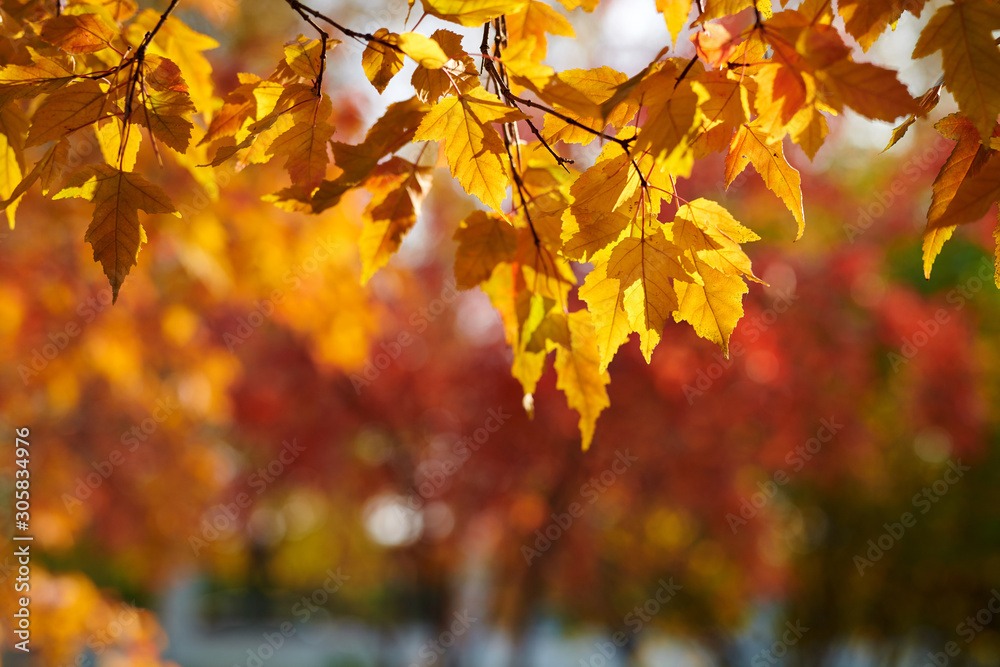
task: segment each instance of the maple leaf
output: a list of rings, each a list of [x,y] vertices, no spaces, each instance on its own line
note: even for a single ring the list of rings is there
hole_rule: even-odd
[[[0,105],[4,105],[11,100],[53,92],[75,79],[72,64],[61,58],[45,56],[29,46],[25,48],[30,60],[30,64],[11,64],[0,67]]]
[[[179,216],[169,198],[160,187],[150,183],[138,173],[120,171],[106,164],[89,165],[79,171],[53,199],[76,197],[85,199],[96,204],[92,219],[84,238],[94,248],[94,259],[100,262],[111,285],[114,303],[124,280],[136,262],[141,245],[146,242],[146,234],[138,218],[139,209],[149,214],[172,213]]]
[[[772,14],[771,0],[704,0],[704,10],[696,22],[703,23],[707,21],[735,14],[748,9],[756,9],[764,19],[771,18]]]
[[[735,130],[746,122],[750,116],[751,111],[748,88],[739,80],[730,79],[725,72],[717,71],[705,72],[700,82],[708,96],[700,105],[701,119],[700,131],[694,145],[696,154],[701,155],[726,150],[731,142]]]
[[[420,207],[430,184],[430,169],[409,162],[398,157],[394,157],[378,166],[365,182],[365,186],[373,195],[365,209],[362,220],[364,225],[358,242],[362,263],[362,283],[366,283],[376,271],[387,264],[392,255],[398,250],[404,236],[415,224]]]
[[[332,146],[336,165],[343,171],[336,179],[322,181],[312,196],[313,212],[320,212],[338,203],[345,192],[362,183],[372,172],[382,158],[410,142],[429,107],[415,97],[408,100],[390,105],[384,114],[371,126],[362,144],[354,145],[333,141]]]
[[[501,217],[495,214],[477,210],[473,212],[463,220],[453,237],[458,244],[455,259],[455,275],[457,286],[461,289],[469,289],[488,279],[497,265],[513,259],[517,246],[517,235],[512,225]]]
[[[690,0],[656,0],[655,6],[657,11],[663,14],[667,28],[671,36],[672,41],[676,48],[679,34],[684,27],[691,12],[693,2]]]
[[[931,227],[945,214],[965,179],[975,175],[992,155],[992,151],[981,143],[978,130],[967,118],[958,114],[951,114],[940,121],[934,126],[942,135],[957,142],[942,166],[932,186],[932,198],[928,214],[928,228],[925,233],[922,247],[924,275],[929,278],[934,261],[945,243],[952,235],[956,225],[938,226]]]
[[[633,170],[630,155],[622,154],[617,157],[598,161],[576,180],[570,190],[572,201],[570,207],[563,215],[563,251],[568,257],[581,261],[589,261],[592,256],[618,240],[622,233],[632,220],[635,209],[630,200],[640,186],[639,174]]]
[[[561,107],[564,115],[592,130],[588,131],[553,115],[546,115],[543,132],[550,142],[561,141],[569,143],[587,144],[599,137],[594,133],[602,131],[609,125],[621,130],[629,123],[638,111],[638,102],[630,99],[623,100],[607,110],[604,106],[614,97],[619,87],[628,81],[628,76],[609,67],[604,66],[587,70],[576,69],[559,72],[553,81],[543,92],[547,100]]]
[[[69,53],[78,54],[86,54],[102,50],[110,46],[110,41],[116,36],[116,30],[105,22],[98,13],[74,15],[62,15],[50,18],[44,22],[40,35],[41,39]]]
[[[600,369],[594,328],[586,311],[573,311],[566,316],[569,333],[569,346],[559,345],[556,354],[555,367],[557,375],[556,387],[565,393],[568,405],[580,414],[579,426],[582,438],[582,449],[587,450],[591,445],[597,419],[602,410],[611,405],[606,388],[611,379],[605,370]]]
[[[989,137],[1000,111],[1000,49],[994,41],[993,31],[1000,29],[1000,6],[989,0],[965,0],[940,7],[923,29],[912,54],[913,58],[927,57],[938,50],[942,52],[945,85],[954,96],[962,113],[976,126],[983,141]]]
[[[13,105],[0,107],[0,199],[4,201],[9,227],[14,228],[17,201],[24,190],[18,192],[24,168],[24,138],[27,128],[27,121],[22,112]]]
[[[919,107],[909,94],[907,88],[899,81],[895,72],[869,63],[858,63],[848,60],[842,60],[817,71],[816,76],[822,91],[827,91],[823,96],[824,101],[836,110],[840,112],[845,104],[860,114],[870,118],[891,122],[897,118],[919,111]]]
[[[596,265],[588,275],[579,290],[579,296],[587,305],[595,329],[598,351],[599,369],[603,372],[607,368],[620,346],[626,342],[632,330],[624,303],[625,295],[621,289],[617,280],[609,278],[607,274],[608,264],[604,262]]]
[[[399,51],[387,45],[393,42],[389,39],[395,34],[390,32],[385,28],[381,28],[373,34],[375,39],[369,41],[362,55],[362,66],[369,80],[379,93],[383,93],[390,81],[403,66],[403,57]]]
[[[509,48],[516,48],[518,42],[533,38],[529,52],[530,57],[538,62],[544,59],[547,51],[547,34],[575,38],[575,32],[571,24],[560,14],[548,5],[537,0],[528,0],[524,8],[516,12],[508,13],[505,18]]]
[[[648,364],[671,313],[679,307],[672,280],[695,282],[699,279],[692,275],[694,267],[682,253],[681,249],[668,240],[661,225],[651,223],[641,237],[625,238],[616,244],[607,260],[607,278],[618,281],[618,288],[622,294],[622,304],[628,317],[629,327],[640,335],[640,348]]]
[[[301,194],[303,199],[308,199],[324,178],[329,160],[328,148],[327,144],[333,135],[334,129],[327,121],[332,113],[332,100],[325,93],[320,97],[314,97],[299,105],[291,112],[292,126],[276,137],[267,149],[267,155],[286,156],[285,168],[291,178],[294,189]]]
[[[426,102],[433,102],[450,90],[457,88],[460,93],[479,86],[479,74],[474,61],[462,49],[461,36],[448,30],[441,29],[434,32],[431,37],[441,48],[449,58],[441,68],[433,69],[418,65],[411,78],[411,82],[420,100]]]
[[[893,130],[890,141],[883,151],[884,152],[888,150],[904,137],[909,127],[915,122],[918,117],[922,117],[928,114],[938,103],[940,99],[940,91],[943,84],[943,78],[939,83],[931,88],[917,101],[919,110],[910,115],[907,119]]]
[[[513,14],[523,10],[529,0],[421,0],[425,12],[440,19],[460,24],[467,27],[477,27],[492,19],[505,14]]]
[[[404,54],[408,56],[424,68],[434,70],[442,69],[450,59],[441,46],[434,39],[416,32],[408,32],[394,36],[393,40]]]
[[[135,106],[130,117],[140,124],[147,127],[155,139],[165,144],[179,153],[185,153],[190,142],[193,124],[188,118],[195,110],[179,67],[168,59],[150,55],[143,64],[143,82],[147,84],[133,102]]]
[[[725,183],[727,188],[748,164],[752,164],[764,181],[765,185],[781,199],[792,213],[798,225],[796,240],[801,238],[804,228],[804,216],[801,189],[801,179],[798,171],[788,164],[784,156],[781,140],[775,141],[761,131],[754,123],[742,125],[733,137],[725,162]]]
[[[967,175],[954,191],[950,198],[944,197],[940,201],[947,199],[947,205],[935,210],[936,217],[928,219],[926,234],[935,229],[951,227],[979,220],[988,212],[990,208],[1000,197],[1000,159],[996,151],[991,151],[986,161],[975,174]],[[942,191],[947,190],[947,184],[942,184]]]
[[[634,151],[646,152],[663,161],[666,169],[680,177],[689,177],[695,160],[691,146],[696,136],[696,131],[701,125],[699,107],[711,96],[700,83],[689,78],[678,80],[680,70],[672,63],[647,77],[636,90],[652,121],[644,124],[635,139]],[[704,69],[697,61],[691,69]],[[701,73],[695,70],[694,77],[698,77]]]
[[[421,122],[414,136],[414,141],[433,140],[446,142],[446,154],[451,172],[467,192],[500,213],[508,182],[505,148],[498,133],[488,124],[495,122],[509,123],[527,118],[520,111],[504,105],[498,97],[479,87],[459,95],[444,97],[431,108]]]
[[[35,112],[26,141],[26,146],[33,146],[60,139],[67,134],[86,126],[103,118],[110,117],[116,110],[115,106],[108,102],[106,92],[97,81],[82,81],[68,86],[64,89],[53,93],[46,98]]]
[[[147,49],[148,53],[164,57],[177,65],[187,84],[190,98],[195,109],[209,118],[213,110],[216,109],[211,65],[203,52],[217,48],[220,44],[211,37],[195,31],[181,21],[171,16],[160,25]],[[134,42],[140,41],[145,32],[153,30],[160,20],[159,13],[149,9],[142,12],[130,25],[128,34]]]
[[[895,23],[901,16],[905,7],[919,17],[924,0],[911,0],[905,3],[901,0],[841,0],[837,5],[838,12],[843,19],[848,33],[858,41],[864,51],[867,52],[886,28]]]
[[[672,223],[665,225],[668,238],[686,251],[702,283],[675,281],[674,286],[679,304],[674,316],[676,322],[687,321],[692,325],[698,335],[719,345],[728,358],[729,339],[743,313],[742,296],[748,292],[744,277],[760,282],[753,274],[749,259],[738,244],[760,239],[757,235],[737,222],[728,211],[714,201],[698,199],[681,207]]]

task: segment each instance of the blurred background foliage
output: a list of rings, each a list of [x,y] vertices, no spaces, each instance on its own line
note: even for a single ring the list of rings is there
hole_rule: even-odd
[[[889,154],[877,155],[890,129],[876,126],[864,141],[855,119],[845,118],[812,165],[798,155],[809,227],[795,245],[789,220],[755,175],[721,191],[721,164],[702,164],[684,187],[722,202],[766,239],[748,251],[769,287],[751,286],[731,360],[683,325],[670,325],[649,366],[633,342],[612,362],[611,407],[600,418],[591,451],[581,452],[575,419],[548,372],[527,415],[497,316],[478,289],[457,295],[451,285],[452,233],[473,205],[442,177],[397,258],[362,287],[356,246],[364,201],[354,198],[317,217],[285,213],[259,200],[279,175],[279,164],[217,174],[198,184],[168,163],[160,176],[184,215],[157,217],[126,294],[111,308],[109,287],[80,239],[87,213],[73,202],[25,201],[19,227],[3,236],[0,281],[0,409],[6,433],[26,425],[32,430],[32,665],[250,664],[247,652],[284,621],[332,640],[311,642],[330,664],[601,664],[599,646],[619,630],[629,638],[610,664],[768,664],[788,621],[809,629],[781,652],[799,664],[918,664],[953,640],[962,651],[947,664],[1000,664],[1000,634],[988,622],[966,643],[960,624],[986,607],[1000,578],[1000,495],[995,406],[1000,385],[1000,297],[992,284],[991,225],[970,226],[945,248],[929,281],[921,275],[919,230],[934,175],[949,149],[924,122]],[[212,60],[221,89],[241,71],[264,72],[300,27],[281,3],[183,2],[182,19],[221,41]],[[378,99],[361,75],[359,47],[344,44],[330,55],[339,140],[357,140],[390,99]],[[575,43],[553,53],[583,68],[610,53],[606,25],[642,21],[637,3],[615,0],[581,23]],[[465,610],[478,620],[453,650],[420,663],[417,651]],[[399,9],[359,5],[333,7],[344,23],[365,31],[404,18]],[[857,566],[905,511],[917,521],[869,566]],[[4,643],[10,649],[14,559],[2,555]],[[636,629],[634,610],[652,599],[664,580],[683,588]],[[913,498],[960,462],[970,470],[925,506]],[[621,63],[646,63],[660,47],[654,42],[612,54]],[[0,458],[2,498],[12,499],[13,459]],[[338,627],[377,639],[349,652]],[[455,444],[479,431],[488,435],[475,452]],[[567,528],[558,524],[573,502],[584,508]],[[267,664],[296,664],[289,649]],[[818,439],[828,423],[838,424],[832,438]],[[212,655],[205,646],[236,646]]]

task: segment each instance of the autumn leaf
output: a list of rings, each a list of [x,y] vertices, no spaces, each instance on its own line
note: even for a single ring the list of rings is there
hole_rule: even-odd
[[[394,40],[402,52],[426,69],[437,70],[443,68],[450,58],[435,40],[419,33],[409,32],[395,36]]]
[[[100,119],[111,116],[116,110],[113,104],[108,102],[106,92],[97,81],[81,81],[68,86],[64,89],[53,93],[44,100],[35,113],[26,141],[27,147],[57,140]]]
[[[456,231],[453,238],[458,244],[455,259],[455,275],[457,286],[461,289],[469,289],[488,279],[496,266],[512,259],[517,248],[517,236],[512,224],[495,214],[477,210],[468,215]]]
[[[749,259],[740,247],[740,243],[758,240],[758,236],[735,220],[729,212],[715,202],[700,198],[681,207],[672,223],[667,225],[668,237],[688,254],[702,283],[674,281],[679,306],[673,316],[676,322],[688,321],[698,335],[719,345],[728,358],[729,339],[743,313],[742,298],[748,291],[744,278],[759,281],[753,274]]]
[[[78,54],[92,53],[109,47],[111,40],[116,36],[116,30],[105,22],[98,13],[87,13],[75,15],[61,15],[46,20],[42,27],[40,34],[41,39],[69,53]]]
[[[607,261],[607,277],[616,281],[623,297],[622,302],[629,321],[630,328],[640,335],[640,348],[648,364],[671,313],[677,308],[678,303],[672,281],[697,281],[692,274],[694,267],[687,258],[683,257],[681,248],[668,241],[661,225],[651,223],[641,236],[625,238],[615,245]]]
[[[414,136],[414,141],[431,140],[446,142],[445,151],[452,174],[466,190],[495,211],[500,212],[508,181],[505,149],[498,133],[490,124],[494,122],[515,122],[525,118],[524,114],[503,104],[498,97],[477,87],[459,96],[446,96],[434,105],[423,119]]]
[[[556,353],[555,367],[557,375],[556,387],[565,393],[568,405],[580,414],[579,426],[582,439],[582,449],[587,450],[591,445],[598,415],[611,404],[606,388],[610,381],[609,375],[600,367],[594,328],[585,311],[575,311],[567,315],[570,343],[568,347],[560,345]]]
[[[671,37],[672,41],[676,48],[679,34],[685,25],[692,9],[693,0],[656,0],[656,10],[663,14],[666,25]]]
[[[298,106],[291,112],[292,126],[274,139],[266,151],[270,155],[287,157],[284,166],[290,177],[294,188],[307,199],[324,178],[329,161],[328,144],[335,130],[328,120],[332,112],[332,103],[328,95],[324,94]]]
[[[362,66],[369,80],[379,93],[383,93],[390,81],[403,66],[403,57],[399,51],[387,45],[392,43],[391,39],[394,35],[385,28],[381,28],[373,34],[375,39],[369,41],[362,55]]]
[[[72,178],[65,188],[55,195],[53,199],[76,197],[85,199],[95,204],[92,221],[84,237],[93,247],[95,260],[100,262],[111,284],[114,302],[125,278],[135,264],[141,245],[146,242],[146,234],[138,218],[139,209],[151,214],[162,213],[177,213],[167,194],[158,186],[152,184],[137,173],[121,171],[105,164],[86,166]]]
[[[188,87],[188,93],[195,109],[209,119],[216,108],[211,64],[203,52],[217,48],[220,44],[210,36],[197,32],[181,21],[171,16],[161,25],[148,49],[151,54],[162,56],[178,66]],[[159,14],[152,10],[144,10],[129,27],[129,35],[138,42],[146,31],[152,30],[159,23]]]
[[[982,145],[977,128],[968,119],[958,114],[951,114],[937,123],[935,127],[942,135],[957,142],[952,151],[942,166],[932,186],[932,198],[928,214],[928,228],[924,236],[922,251],[925,278],[929,278],[933,264],[943,245],[952,235],[956,225],[934,226],[945,214],[965,179],[975,175],[992,154],[991,150]]]
[[[885,29],[896,22],[902,14],[904,7],[917,9],[915,13],[919,15],[922,2],[909,2],[905,3],[901,0],[842,0],[836,4],[838,12],[844,20],[847,32],[858,41],[864,51],[868,51]]]
[[[772,7],[771,0],[703,0],[704,10],[698,19],[698,23],[703,23],[707,21],[738,13],[748,9],[756,9],[765,20],[772,17]]]
[[[425,12],[440,19],[460,24],[467,27],[477,27],[492,19],[505,14],[514,14],[523,9],[527,4],[528,0],[421,0]]]
[[[15,225],[15,213],[17,206],[17,200],[20,196],[14,196],[21,182],[24,168],[24,138],[27,128],[27,121],[22,112],[13,105],[0,107],[0,200],[5,201],[6,216],[11,230]]]
[[[563,251],[569,258],[588,262],[593,255],[617,241],[632,219],[636,209],[631,199],[638,191],[640,183],[639,175],[634,169],[629,155],[622,153],[616,157],[597,162],[576,180],[570,190],[572,202],[569,208],[563,215]]]
[[[748,164],[753,164],[754,168],[761,176],[766,186],[780,198],[792,213],[798,225],[796,240],[802,237],[804,229],[804,218],[801,189],[801,179],[798,171],[789,165],[784,156],[781,141],[773,141],[752,123],[742,125],[733,137],[725,162],[725,183],[727,188]]]
[[[575,32],[570,22],[557,11],[543,2],[536,0],[528,0],[524,8],[518,11],[506,14],[505,19],[509,44],[508,48],[514,48],[521,40],[532,39],[530,54],[533,60],[540,62],[545,58],[547,51],[547,34],[575,38]]]
[[[391,104],[384,114],[370,128],[361,144],[354,145],[333,141],[331,145],[336,165],[343,171],[335,180],[322,180],[312,197],[313,212],[317,213],[337,204],[346,192],[362,183],[373,172],[380,160],[410,142],[429,107],[415,97],[409,100]]]
[[[965,0],[946,4],[938,9],[923,29],[912,54],[913,58],[927,57],[940,49],[942,53],[945,85],[954,96],[961,112],[976,126],[983,141],[989,137],[1000,111],[1000,49],[994,41],[993,31],[1000,29],[1000,6],[989,0]]]
[[[391,257],[398,250],[404,236],[415,224],[420,207],[430,184],[430,169],[409,162],[398,157],[394,157],[378,166],[365,182],[365,187],[372,193],[372,197],[365,209],[362,220],[363,228],[358,242],[362,265],[362,283],[366,283],[380,268],[386,265]]]
[[[418,65],[411,78],[411,82],[420,100],[426,102],[434,102],[446,93],[457,88],[461,93],[479,86],[479,73],[474,61],[462,48],[461,36],[451,31],[440,29],[432,34],[431,39],[439,45],[448,58],[442,67],[434,69]]]

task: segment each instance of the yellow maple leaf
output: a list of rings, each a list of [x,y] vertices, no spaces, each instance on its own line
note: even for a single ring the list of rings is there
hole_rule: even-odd
[[[504,146],[498,133],[490,124],[496,122],[509,123],[527,118],[523,113],[506,105],[496,96],[479,87],[461,94],[444,97],[431,108],[421,122],[414,136],[415,141],[428,140],[445,141],[447,159],[452,174],[469,194],[473,195],[493,210],[500,212],[509,180]]]
[[[942,54],[945,86],[952,92],[962,113],[976,126],[983,141],[989,137],[1000,111],[1000,49],[994,41],[993,31],[1000,29],[1000,5],[988,0],[965,0],[946,4],[939,8],[924,27],[912,54],[912,58],[923,58],[939,50]]]
[[[475,63],[462,47],[461,36],[448,30],[440,29],[433,33],[431,37],[440,47],[449,58],[441,68],[433,69],[419,65],[410,79],[419,99],[425,102],[432,102],[456,87],[460,93],[479,86],[479,73]]]
[[[117,31],[105,21],[101,17],[97,12],[75,15],[63,15],[52,17],[44,22],[40,34],[41,39],[70,53],[77,54],[93,53],[110,47],[110,42],[116,35]]]
[[[405,235],[415,224],[421,204],[430,184],[430,169],[409,162],[398,157],[394,157],[378,166],[364,185],[373,195],[365,209],[362,219],[363,226],[358,243],[362,264],[362,283],[366,283],[376,271],[387,264],[392,255],[398,250]]]
[[[589,273],[579,291],[580,298],[587,304],[595,329],[598,348],[599,367],[602,372],[607,368],[620,346],[626,342],[632,330],[624,304],[625,295],[619,287],[619,282],[615,279],[609,279],[607,273],[607,262],[595,265],[594,269]]]
[[[369,80],[379,93],[383,93],[390,81],[403,66],[403,58],[400,52],[386,45],[393,43],[394,33],[390,33],[387,28],[380,28],[372,35],[377,39],[369,41],[362,55],[362,66]]]
[[[456,252],[454,269],[457,286],[461,289],[469,289],[490,277],[495,267],[503,262],[509,262],[514,256],[517,246],[517,235],[513,226],[498,215],[478,210],[473,212],[463,220],[453,237],[459,244]]]
[[[124,280],[136,262],[141,245],[146,242],[146,234],[138,218],[139,209],[151,214],[172,213],[179,216],[166,193],[137,173],[121,171],[106,164],[89,165],[79,171],[53,199],[73,197],[83,198],[95,204],[95,210],[84,239],[94,247],[94,260],[100,262],[111,284],[114,304]]]
[[[698,199],[681,207],[672,223],[665,225],[668,237],[686,252],[694,265],[695,272],[701,279],[700,283],[675,280],[674,285],[679,305],[674,314],[675,322],[686,321],[692,325],[698,335],[719,345],[728,357],[729,339],[743,313],[742,297],[748,290],[743,278],[760,282],[752,272],[750,261],[739,244],[760,239],[757,235],[737,222],[728,211],[714,201]]]
[[[894,23],[901,17],[904,7],[902,0],[840,0],[837,4],[838,13],[844,20],[847,32],[858,41],[865,53],[889,25]]]
[[[547,34],[568,37],[575,37],[575,32],[568,20],[550,6],[537,0],[528,0],[524,8],[517,12],[505,15],[509,48],[513,47],[523,40],[534,38],[529,51],[532,59],[539,62],[545,58],[547,50]]]
[[[761,176],[766,186],[780,198],[792,213],[798,225],[796,240],[801,238],[804,228],[804,216],[801,189],[801,179],[798,171],[787,162],[783,154],[782,142],[773,140],[761,131],[754,123],[741,125],[732,140],[725,162],[725,184],[727,188],[748,164],[753,164],[755,169]]]
[[[15,197],[22,180],[24,165],[24,135],[27,130],[27,122],[20,110],[14,105],[0,107],[0,200],[6,201],[5,206],[9,227],[14,229],[16,204],[23,190]]]
[[[673,43],[676,49],[679,34],[686,24],[692,8],[692,0],[656,0],[655,6],[657,11],[663,14],[667,28],[671,36]]]
[[[514,14],[523,9],[527,4],[528,0],[420,0],[426,13],[441,19],[460,24],[467,27],[477,27],[492,19],[505,14]]]
[[[929,278],[934,261],[942,249],[944,244],[952,235],[956,225],[930,227],[938,220],[943,217],[965,179],[975,175],[991,155],[991,151],[981,143],[978,129],[966,118],[959,114],[951,114],[937,123],[935,127],[942,135],[957,142],[942,166],[932,186],[932,198],[928,213],[928,228],[925,232],[922,247],[924,277]]]
[[[327,122],[332,113],[332,103],[328,95],[324,94],[320,97],[315,97],[295,109],[292,113],[293,125],[273,140],[266,152],[270,155],[286,155],[286,161],[284,166],[292,180],[293,187],[308,198],[324,178],[329,160],[328,143],[334,132],[333,126]]]
[[[660,338],[662,331],[672,312],[679,306],[671,280],[694,282],[698,279],[691,275],[694,269],[689,260],[682,255],[682,249],[667,240],[662,226],[652,223],[641,237],[627,237],[616,244],[607,260],[607,277],[618,281],[618,288],[623,294],[622,303],[628,318],[630,328],[639,334],[641,350],[648,363]]]
[[[450,58],[433,38],[414,32],[407,32],[396,36],[394,40],[403,53],[425,68],[435,70],[443,68]]]
[[[116,109],[114,105],[108,101],[106,91],[95,81],[82,81],[70,85],[48,96],[35,111],[26,141],[26,146],[33,146],[56,140],[97,120],[111,116]]]
[[[592,442],[598,415],[611,404],[606,389],[611,380],[608,373],[600,368],[595,330],[586,311],[575,311],[567,315],[570,345],[566,347],[561,345],[557,348],[555,366],[557,377],[557,388],[563,391],[566,396],[568,405],[580,414],[579,426],[582,438],[582,449],[587,450]]]

